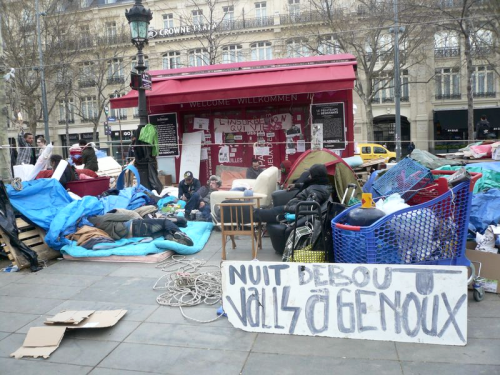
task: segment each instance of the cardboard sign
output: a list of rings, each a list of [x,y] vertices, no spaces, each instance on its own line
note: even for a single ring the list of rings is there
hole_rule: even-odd
[[[467,268],[454,266],[373,265],[361,264],[315,264],[231,261],[222,263],[223,308],[234,327],[253,332],[273,333],[423,343],[446,345],[465,345],[467,341]]]
[[[168,114],[150,115],[149,118],[149,122],[156,126],[158,134],[159,150],[159,157],[174,156],[180,156],[178,141],[177,124],[177,115],[174,113],[166,113]]]

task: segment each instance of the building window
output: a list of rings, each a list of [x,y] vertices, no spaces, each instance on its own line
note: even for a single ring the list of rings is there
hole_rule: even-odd
[[[223,50],[222,63],[228,63],[243,62],[244,60],[243,56],[242,47],[241,45],[228,45],[230,46],[226,46],[221,50]]]
[[[271,42],[258,42],[256,43],[251,44],[251,57],[252,61],[267,60],[269,60],[273,58]]]
[[[105,0],[105,4],[112,4],[116,3],[116,0]]]
[[[296,21],[298,22],[300,18],[300,0],[288,0],[288,10],[290,18],[292,21]]]
[[[338,42],[333,36],[329,36],[322,39],[319,44],[318,48],[318,52],[322,55],[339,54],[341,51],[340,46]]]
[[[255,3],[255,17],[260,19],[264,19],[267,15],[266,6],[266,2],[259,2]]]
[[[93,62],[85,62],[80,64],[80,68],[79,85],[80,88],[91,87],[95,86],[95,85],[94,66]]]
[[[234,6],[225,6],[221,9],[223,9],[223,17],[220,27],[224,30],[229,30],[233,28],[234,20]]]
[[[66,123],[66,103],[64,100],[60,100],[62,101],[59,101],[59,123],[62,124]],[[68,123],[73,123],[75,122],[74,111],[74,102],[72,98],[71,97],[68,101]]]
[[[196,49],[189,51],[189,66],[192,67],[196,67],[209,65],[209,55],[207,49],[203,49],[199,48],[201,49]]]
[[[193,25],[202,25],[203,23],[203,11],[201,10],[194,10],[192,11],[193,21]]]
[[[121,108],[123,109],[111,109],[110,113],[110,117],[114,117],[116,119],[122,120],[126,120],[127,118],[127,109],[125,108]],[[115,94],[111,94],[110,96],[110,100],[112,98],[118,98],[122,96],[116,92]]]
[[[139,118],[139,111],[138,107],[133,107],[133,118]]]
[[[288,58],[292,58],[308,56],[310,55],[310,50],[307,45],[307,40],[303,39],[293,39],[288,41],[287,42],[287,56]]]
[[[483,97],[496,97],[494,78],[494,72],[491,66],[476,66],[473,71],[472,80],[473,96],[478,98]]]
[[[91,3],[94,0],[80,0],[80,8],[85,8],[89,7]]]
[[[113,59],[110,61],[108,61],[108,83],[111,84],[115,84],[124,83],[123,67],[123,63],[121,59]]]
[[[131,70],[134,72],[137,72],[136,68],[137,62],[136,57],[132,58],[131,66]],[[144,65],[145,65],[148,70],[149,68],[149,63],[148,56],[144,56]]]
[[[96,119],[97,117],[97,106],[96,97],[94,96],[89,96],[81,99],[81,114],[83,121],[92,121]]]
[[[447,99],[461,99],[460,88],[460,72],[459,68],[443,68],[439,69],[436,69],[435,74],[436,96],[436,100]]]
[[[181,64],[181,56],[180,52],[174,51],[163,55],[163,69],[173,69],[180,68]]]
[[[471,39],[471,51],[474,56],[482,56],[490,54],[492,52],[493,42],[493,36],[490,30],[479,29],[472,34]]]
[[[111,44],[116,43],[117,39],[117,31],[116,22],[112,21],[114,22],[106,22],[105,27],[106,36],[107,42]]]
[[[174,27],[174,25],[173,14],[164,14],[163,17],[163,28],[166,29]]]
[[[435,46],[434,49],[434,54],[436,58],[443,58],[458,57],[460,56],[459,39],[456,34],[451,32],[442,31],[435,34],[434,39]]]
[[[394,101],[395,84],[394,79],[390,74],[386,73],[381,73],[378,78],[373,80],[373,90],[375,94],[372,100],[372,103],[377,104],[389,103],[393,103]],[[400,85],[401,83],[401,96],[400,100],[403,102],[409,102],[409,80],[408,71],[409,70],[405,69],[401,71]]]

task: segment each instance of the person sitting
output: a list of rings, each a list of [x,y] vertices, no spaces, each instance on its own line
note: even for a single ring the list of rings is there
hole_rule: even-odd
[[[259,160],[254,158],[253,160],[252,158],[252,166],[247,169],[246,174],[246,179],[257,179],[257,178],[263,170],[261,168]]]
[[[178,198],[187,202],[191,199],[192,194],[199,190],[201,186],[200,181],[194,177],[192,171],[188,171],[184,173],[184,179],[179,183],[178,192]]]
[[[85,140],[81,139],[80,141],[79,139],[79,146],[81,147],[82,151],[81,156],[82,154],[82,164],[84,165],[84,169],[88,169],[97,172],[99,168],[98,165],[97,157],[95,153],[94,149],[91,144],[88,144]]]
[[[307,175],[308,177],[304,183],[295,184],[295,187],[299,187],[299,193],[285,205],[274,207],[270,209],[255,209],[254,214],[256,221],[271,223],[279,223],[277,217],[287,212],[293,214],[298,203],[304,201],[314,201],[321,205],[328,200],[332,192],[332,187],[330,183],[325,165],[321,164],[314,164],[309,170]]]
[[[59,181],[64,188],[66,188],[66,184],[71,181],[75,181],[79,179],[78,175],[75,170],[74,167],[68,164],[65,169]],[[55,154],[50,157],[50,165],[54,172],[63,158],[61,155],[59,155]]]
[[[190,199],[186,204],[185,209],[185,215],[188,219],[192,211],[196,209],[200,211],[203,219],[207,221],[211,221],[211,213],[210,196],[213,191],[218,191],[222,183],[221,179],[215,175],[210,176],[210,177],[207,185],[200,188],[197,192],[193,193]]]

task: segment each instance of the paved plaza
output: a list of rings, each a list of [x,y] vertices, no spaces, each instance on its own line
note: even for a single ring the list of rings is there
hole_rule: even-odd
[[[248,333],[234,328],[224,317],[212,323],[200,324],[183,318],[178,308],[159,306],[155,298],[161,293],[152,289],[155,281],[165,273],[150,264],[80,262],[60,260],[39,272],[0,273],[0,374],[72,374],[113,375],[124,374],[256,374],[260,375],[275,374],[429,374],[451,375],[500,374],[500,296],[489,293],[479,304],[469,294],[468,327],[468,345],[463,347],[282,335]],[[8,356],[21,346],[30,327],[41,326],[46,317],[66,309],[125,309],[129,311],[114,328],[94,330],[75,330],[67,332],[59,348],[47,359],[15,359]],[[206,247],[192,258],[207,260],[208,264],[219,265],[221,257],[221,232],[213,232]],[[250,242],[245,238],[237,240],[238,249],[228,251],[228,260],[249,260],[251,256]],[[185,309],[186,314],[201,320],[213,319],[216,315],[216,307],[199,306]],[[259,259],[265,261],[279,260],[271,246],[269,238],[264,238],[264,248],[259,254]],[[4,261],[0,265],[4,267],[9,263]]]

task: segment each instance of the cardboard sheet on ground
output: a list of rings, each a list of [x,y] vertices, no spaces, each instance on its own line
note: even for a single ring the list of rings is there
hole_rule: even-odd
[[[467,268],[457,266],[339,264],[319,264],[229,261],[222,264],[223,309],[232,325],[245,331],[256,332],[392,341],[464,346],[467,342]]]
[[[214,224],[207,222],[188,222],[188,226],[180,229],[190,237],[193,241],[194,245],[190,246],[183,245],[176,242],[165,240],[161,238],[156,239],[152,242],[135,244],[133,242],[137,239],[122,239],[114,242],[120,246],[106,250],[89,250],[80,246],[76,246],[76,242],[65,246],[61,249],[61,253],[80,258],[83,257],[102,257],[114,255],[127,256],[137,256],[164,252],[166,250],[171,250],[183,255],[188,255],[196,253],[202,250],[209,238]]]
[[[86,311],[62,311],[49,319],[44,323],[50,325],[46,327],[31,327],[22,346],[9,356],[19,359],[25,357],[32,357],[36,358],[40,357],[47,358],[59,347],[65,333],[66,329],[101,328],[113,327],[127,312],[127,310]]]

